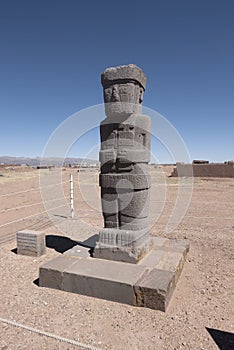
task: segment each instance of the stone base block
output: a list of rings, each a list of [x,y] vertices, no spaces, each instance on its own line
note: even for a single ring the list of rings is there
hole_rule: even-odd
[[[134,286],[134,290],[136,298],[136,305],[158,310],[165,311],[167,307],[173,292],[175,288],[175,276],[173,272],[165,271],[156,269],[152,269],[147,271],[137,282]]]
[[[152,239],[149,238],[147,241],[136,247],[122,246],[115,246],[111,247],[108,245],[102,244],[104,243],[97,242],[93,255],[95,258],[104,259],[115,261],[119,261],[124,262],[136,264],[137,263],[152,249],[153,245]]]
[[[23,231],[19,231],[16,236],[17,242],[17,254],[32,256],[36,256],[37,257],[42,255],[45,254],[46,245],[45,240],[45,233],[40,231],[24,230]]]
[[[162,238],[153,238],[154,247],[148,255],[137,264],[127,263],[89,257],[84,257],[84,252],[77,249],[74,255],[74,248],[69,254],[69,251],[62,255],[46,263],[40,267],[39,276],[39,285],[42,287],[47,287],[84,295],[132,305],[150,308],[165,311],[171,298],[182,269],[189,246],[186,240],[170,240]]]
[[[93,255],[96,258],[111,260],[115,261],[119,261],[136,264],[153,248],[152,239],[149,234],[149,230],[148,228],[136,231],[119,229],[103,228],[99,233],[99,239],[95,247]]]

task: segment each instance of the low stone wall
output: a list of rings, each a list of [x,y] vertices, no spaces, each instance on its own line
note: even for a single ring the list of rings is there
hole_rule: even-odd
[[[170,177],[192,177],[190,176],[199,177],[220,177],[233,178],[234,176],[234,163],[221,163],[199,164],[189,164],[177,163],[175,168],[171,174]]]

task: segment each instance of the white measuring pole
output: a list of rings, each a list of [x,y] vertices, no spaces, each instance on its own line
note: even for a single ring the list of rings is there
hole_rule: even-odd
[[[71,215],[72,220],[74,217],[74,203],[73,188],[73,176],[74,175],[70,174],[70,199]]]

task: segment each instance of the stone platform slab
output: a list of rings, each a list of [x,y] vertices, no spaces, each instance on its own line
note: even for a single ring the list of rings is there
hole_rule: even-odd
[[[154,247],[148,255],[137,264],[127,263],[95,258],[90,256],[89,248],[77,246],[41,266],[39,272],[39,286],[44,287],[53,288],[65,291],[132,305],[145,307],[165,311],[170,300],[183,267],[189,247],[187,240],[169,240],[165,238],[159,238],[153,237]]]

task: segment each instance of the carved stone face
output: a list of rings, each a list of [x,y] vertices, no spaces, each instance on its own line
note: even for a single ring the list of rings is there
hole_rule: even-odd
[[[104,87],[104,92],[105,112],[108,117],[123,116],[128,115],[134,113],[141,113],[141,105],[143,98],[143,89],[140,85],[135,82],[125,82],[123,83],[120,82]]]

